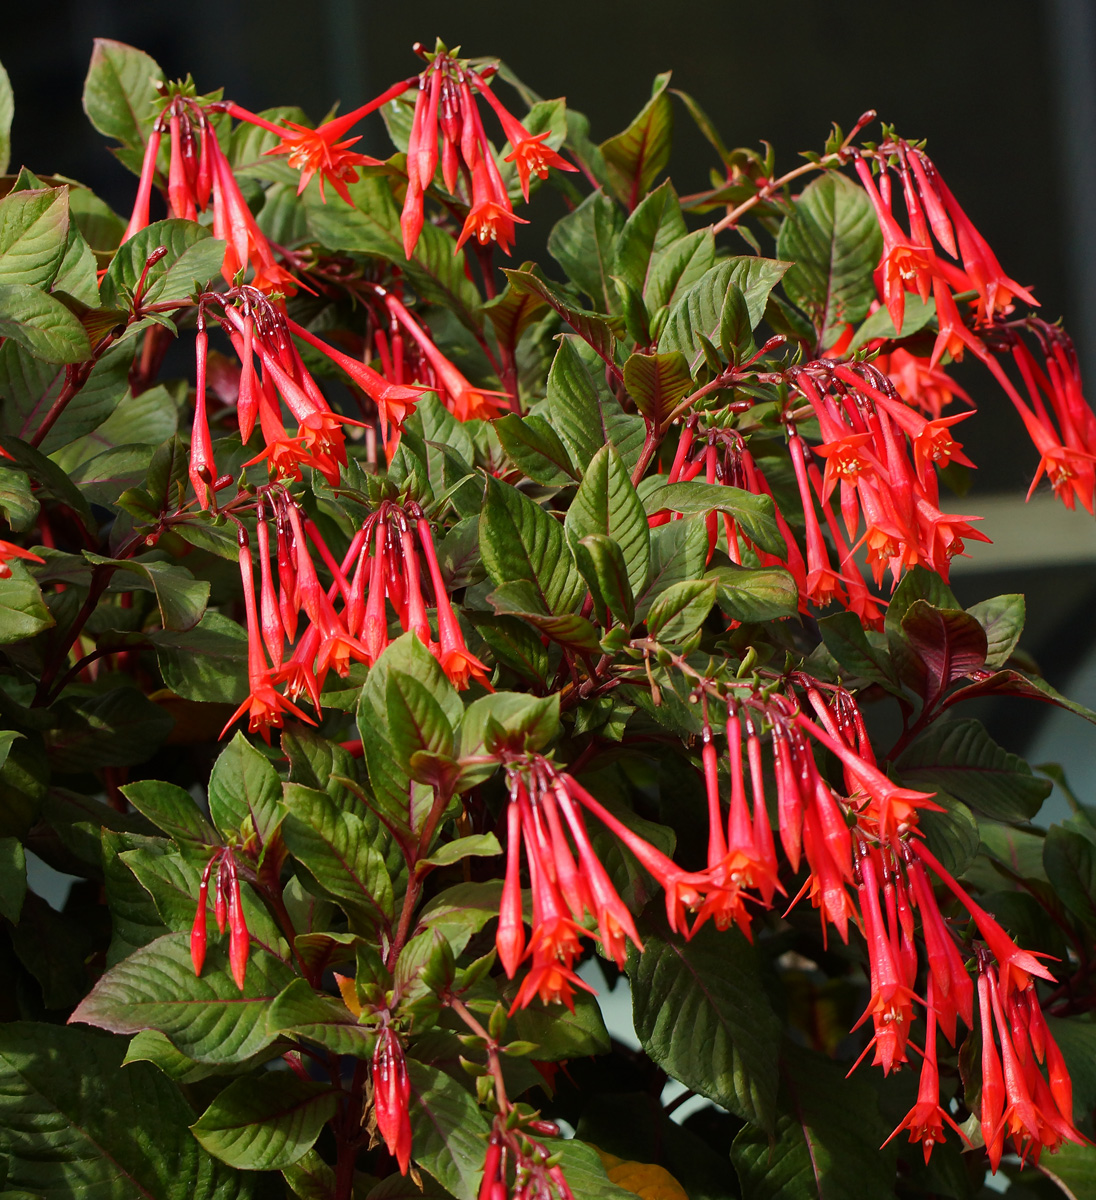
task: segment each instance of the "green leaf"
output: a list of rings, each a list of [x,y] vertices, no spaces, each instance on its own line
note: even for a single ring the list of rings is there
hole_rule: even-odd
[[[341,811],[329,794],[295,784],[286,784],[284,791],[284,802],[289,814],[282,827],[282,835],[290,854],[308,870],[324,893],[335,899],[347,912],[353,923],[366,933],[388,924],[394,913],[392,884],[381,853],[371,844],[373,840],[363,820],[355,812]]]
[[[177,431],[179,415],[174,399],[166,387],[158,385],[135,395],[126,389],[104,420],[81,438],[53,456],[64,469],[74,471],[82,487],[94,486],[100,494],[91,496],[99,504],[114,504],[122,489],[142,483],[151,462],[146,460],[145,467],[133,485],[124,481],[121,473],[109,477],[93,473],[101,467],[127,470],[147,453],[150,461],[157,448]],[[125,456],[125,460],[106,457],[111,450]],[[117,484],[107,491],[116,479]]]
[[[644,619],[656,597],[672,585],[686,580],[699,578],[704,572],[708,549],[708,537],[704,520],[698,516],[655,526],[650,532],[650,545],[651,559],[647,586],[637,599],[636,612],[638,619]]]
[[[70,224],[67,235],[65,252],[50,290],[60,299],[72,301],[77,305],[92,309],[100,308],[100,298],[98,289],[97,262],[95,255],[75,224]]]
[[[523,678],[541,686],[546,682],[549,666],[548,650],[537,633],[519,618],[471,611],[466,614],[488,646],[497,662],[515,672]]]
[[[192,629],[199,623],[204,612],[210,589],[209,581],[194,579],[186,569],[173,563],[132,559],[109,559],[84,550],[86,561],[98,566],[108,566],[140,577],[155,594],[164,628],[173,631],[184,631]]]
[[[551,425],[570,448],[572,461],[583,470],[598,451],[609,439],[603,425],[597,386],[575,343],[570,338],[562,338],[554,358],[547,379],[547,410]]]
[[[537,295],[516,289],[508,281],[503,292],[483,306],[483,312],[490,320],[500,343],[515,349],[525,330],[543,315],[548,303]],[[527,261],[520,269],[524,272],[530,272],[536,265]]]
[[[629,217],[621,230],[611,273],[625,281],[633,291],[647,299],[651,285],[652,273],[661,256],[671,247],[687,237],[689,232],[685,223],[677,196],[671,183],[667,180],[639,203]]]
[[[10,158],[10,133],[14,112],[14,99],[9,77],[4,67],[0,63],[0,174],[7,172]]]
[[[645,933],[643,954],[630,953],[627,970],[632,984],[633,1016],[638,1037],[650,1057],[673,1077],[749,1121],[771,1131],[775,1119],[780,1025],[767,1000],[754,947],[736,931],[721,934],[708,923],[688,942],[667,933]]]
[[[510,413],[495,421],[493,428],[507,454],[524,475],[547,486],[557,486],[575,482],[579,476],[566,449],[548,420],[538,415],[520,416]]]
[[[410,777],[425,783],[433,783],[437,774],[430,768],[423,774],[416,770],[414,763],[415,755],[422,753],[451,760],[454,748],[454,732],[442,708],[423,684],[413,676],[393,669],[389,671],[386,690],[387,709],[390,737],[400,765]]]
[[[600,313],[579,307],[561,288],[545,278],[537,267],[529,271],[522,271],[503,268],[503,273],[516,291],[533,295],[542,299],[603,359],[610,368],[615,369],[614,356],[615,339],[609,323]]]
[[[688,362],[683,354],[675,352],[666,354],[633,354],[626,361],[624,367],[624,382],[638,409],[656,428],[660,428],[668,419],[676,406],[692,389],[693,383]]]
[[[619,546],[626,566],[633,596],[641,591],[646,581],[650,563],[649,530],[646,514],[619,454],[612,445],[605,445],[591,460],[564,522],[565,533],[572,544],[590,535],[607,535]]]
[[[1068,1200],[1085,1200],[1096,1192],[1096,1148],[1091,1143],[1081,1146],[1070,1143],[1063,1143],[1054,1154],[1044,1157],[1039,1165],[1039,1170],[1061,1188]]]
[[[479,527],[481,556],[489,577],[498,585],[518,581],[528,582],[548,613],[559,614],[573,611],[586,588],[567,550],[563,527],[533,501],[511,486],[493,478],[488,478],[485,504]]]
[[[1006,594],[978,603],[967,610],[968,614],[977,620],[986,633],[987,645],[985,665],[992,668],[1002,667],[1013,651],[1023,630],[1026,617],[1025,597],[1021,594]]]
[[[264,1171],[284,1168],[296,1162],[311,1148],[326,1123],[334,1117],[338,1107],[338,1097],[331,1084],[302,1079],[285,1069],[235,1080],[219,1095],[191,1128],[196,1139],[210,1154],[238,1169]]]
[[[95,42],[91,61],[83,92],[83,106],[93,126],[102,134],[113,137],[128,149],[142,151],[147,140],[156,112],[155,103],[158,98],[156,86],[163,78],[163,73],[156,62],[146,54],[120,42],[99,38]]]
[[[237,622],[215,612],[207,611],[197,626],[187,632],[151,631],[148,636],[154,646],[165,685],[177,695],[189,700],[237,705],[243,702],[250,690],[247,675],[247,633]]]
[[[731,618],[744,622],[760,622],[796,616],[798,612],[798,593],[793,577],[786,569],[779,567],[748,568],[731,563],[715,568],[708,573],[708,578],[714,579],[718,589],[717,598],[720,605]]]
[[[646,619],[651,636],[661,641],[675,643],[687,641],[702,625],[716,600],[717,588],[715,580],[688,580],[673,584],[664,590],[650,606]]]
[[[651,514],[665,509],[687,515],[706,514],[715,511],[727,513],[758,548],[769,553],[783,555],[787,549],[774,516],[774,506],[771,497],[764,495],[755,495],[737,487],[693,481],[650,488],[645,497],[646,510]]]
[[[618,542],[606,534],[588,534],[570,545],[578,566],[591,591],[596,611],[602,613],[606,610],[628,630],[634,625],[635,602],[624,555]]]
[[[119,307],[132,302],[134,290],[145,270],[147,258],[162,246],[168,252],[148,270],[141,296],[142,305],[182,302],[220,273],[226,243],[212,238],[210,230],[195,222],[177,218],[172,218],[154,223],[141,230],[121,246],[112,261],[100,289],[103,304],[108,307]]]
[[[117,445],[79,463],[71,472],[73,479],[90,502],[105,507],[111,506],[122,492],[143,482],[155,448],[153,444]],[[75,453],[84,447],[77,443]],[[66,465],[63,460],[68,456],[62,454],[62,465]]]
[[[450,866],[469,857],[494,857],[502,853],[502,849],[494,833],[487,833],[462,837],[442,845],[429,856],[418,860],[418,866],[428,865],[438,867]]]
[[[407,1064],[411,1085],[410,1107],[413,1157],[415,1162],[428,1172],[457,1200],[477,1200],[489,1126],[471,1094],[446,1074],[436,1068],[410,1060]]]
[[[656,77],[650,100],[624,131],[600,145],[612,190],[630,210],[634,210],[669,161],[673,123],[673,107],[666,90],[671,74],[666,72]]]
[[[90,433],[109,419],[127,395],[128,373],[133,360],[134,344],[111,346],[95,363],[86,382],[69,402],[41,443],[42,454],[51,454]],[[30,438],[39,428],[45,416],[59,395],[66,378],[65,370],[36,358],[12,339],[0,347],[0,393],[7,401],[0,413],[0,426],[23,438]],[[80,494],[70,482],[70,491]]]
[[[861,321],[876,294],[872,276],[882,251],[882,238],[872,206],[864,190],[836,171],[828,172],[811,182],[794,202],[795,210],[782,224],[777,244],[778,256],[794,263],[784,278],[784,288],[789,298],[809,315],[818,333],[820,344],[828,344],[828,334],[845,323]]]
[[[25,472],[6,468],[0,468],[0,511],[12,529],[18,532],[28,529],[38,515],[40,506],[32,493],[29,480]]]
[[[486,597],[498,613],[517,616],[533,625],[538,631],[565,646],[584,653],[596,653],[600,646],[597,631],[588,619],[575,612],[554,615],[546,611],[534,585],[523,579],[500,585]]]
[[[148,1028],[163,1032],[184,1053],[199,1062],[224,1063],[243,1062],[269,1045],[275,1037],[267,1031],[267,1016],[274,998],[294,977],[287,964],[263,950],[252,947],[243,991],[237,988],[228,969],[227,955],[217,946],[210,947],[201,977],[195,978],[187,934],[173,933],[160,938],[109,970],[76,1009],[70,1020],[98,1026],[116,1033],[132,1034]]]
[[[751,1200],[856,1200],[893,1195],[895,1147],[879,1150],[890,1129],[879,1115],[875,1089],[861,1078],[845,1079],[843,1066],[797,1046],[783,1061],[780,1114],[773,1137],[752,1124],[741,1130],[732,1145],[731,1157],[739,1177],[743,1196]]]
[[[466,711],[461,727],[461,757],[469,757],[492,753],[503,746],[519,751],[539,751],[548,746],[559,733],[559,693],[539,698],[524,693],[499,691],[475,700]],[[488,764],[490,774],[495,768],[495,764]]]
[[[938,720],[899,755],[895,764],[905,785],[929,792],[939,789],[962,801],[981,815],[1000,821],[1025,821],[1033,817],[1053,787],[1050,781],[1033,776],[1027,763],[1017,756],[1007,752],[993,741],[980,722],[970,718],[954,721]]]
[[[824,645],[836,662],[848,672],[879,684],[893,694],[902,694],[884,645],[876,645],[877,634],[869,636],[854,613],[844,612],[820,618],[818,624]]]
[[[174,784],[152,780],[145,780],[125,785],[121,789],[127,800],[144,816],[182,845],[193,845],[205,848],[220,845],[220,840],[216,832],[206,819],[189,792]]]
[[[507,1026],[507,1035],[510,1040],[520,1040],[535,1043],[537,1047],[534,1057],[540,1061],[563,1061],[608,1053],[611,1048],[610,1038],[597,999],[588,992],[576,992],[574,1011],[565,1011],[554,1005],[547,1005],[538,999],[512,1013]],[[516,994],[516,982],[508,986]]]
[[[1054,824],[1048,830],[1043,849],[1043,865],[1057,895],[1074,916],[1078,918],[1087,929],[1096,930],[1096,838],[1090,825],[1082,819],[1074,818],[1064,824]]]
[[[624,222],[620,208],[599,189],[586,198],[580,205],[554,225],[548,237],[547,248],[569,277],[603,311],[612,311],[616,304],[610,276],[616,272],[617,245]]]
[[[481,931],[488,922],[498,917],[502,886],[501,881],[460,883],[445,890],[428,902],[420,914],[420,924],[426,928],[437,930],[453,949],[454,954],[459,954],[473,935]]]
[[[81,774],[103,766],[135,765],[150,758],[174,727],[174,718],[134,686],[119,686],[110,691],[97,694],[67,697],[53,707],[58,721],[44,736],[51,767],[56,771]]]
[[[339,998],[317,992],[303,979],[296,979],[273,1002],[268,1019],[268,1027],[273,1034],[289,1034],[303,1038],[338,1055],[349,1055],[365,1059],[371,1058],[375,1044],[375,1031],[361,1023]]]
[[[27,889],[26,865],[23,844],[16,838],[4,837],[0,839],[0,915],[14,924],[18,923]]]
[[[68,190],[64,187],[12,191],[0,201],[0,284],[23,284],[46,291],[52,284],[65,255],[69,225]]]
[[[933,799],[944,808],[944,812],[924,810],[919,813],[919,826],[924,832],[930,849],[953,876],[961,877],[977,856],[980,844],[979,826],[966,804],[938,790]]]
[[[91,349],[86,332],[76,316],[57,299],[33,286],[21,283],[0,283],[0,337],[11,338],[35,357],[46,362],[64,364],[84,361],[91,356]]]
[[[283,818],[284,810],[281,802],[282,784],[270,761],[246,739],[242,732],[237,732],[227,747],[221,752],[211,772],[208,795],[210,814],[215,825],[223,832],[238,831],[249,821],[263,845],[271,837]]]
[[[894,339],[900,336],[896,330],[885,305],[882,305],[864,321],[856,331],[848,349],[851,352],[878,338]],[[908,337],[924,328],[936,315],[935,302],[931,299],[924,303],[915,292],[906,294],[901,337]]]
[[[0,644],[8,644],[30,638],[55,624],[54,618],[46,607],[39,585],[17,564],[13,564],[10,578],[0,580]]]
[[[140,1062],[123,1067],[124,1041],[54,1024],[15,1022],[0,1027],[0,1121],[4,1126],[7,1157],[7,1187],[31,1195],[94,1197],[98,1200],[228,1200],[252,1195],[253,1183],[209,1159],[186,1128],[194,1116],[178,1088],[152,1065]]]

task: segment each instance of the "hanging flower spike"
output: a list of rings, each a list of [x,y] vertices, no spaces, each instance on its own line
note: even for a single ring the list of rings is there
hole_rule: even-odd
[[[427,564],[435,597],[439,636],[436,658],[451,681],[460,691],[467,689],[473,677],[489,691],[495,691],[488,678],[486,666],[468,650],[456,616],[452,608],[438,562],[428,521],[420,515],[416,523],[423,554]]]
[[[270,670],[265,659],[256,603],[251,555],[248,536],[241,526],[238,532],[239,561],[245,606],[248,640],[249,695],[228,721],[221,733],[222,739],[230,727],[247,711],[249,718],[249,732],[259,732],[269,745],[271,727],[281,728],[283,721],[283,713],[288,712],[306,723],[314,725],[314,721],[274,688]]]
[[[542,180],[546,179],[550,168],[573,172],[579,169],[545,144],[546,140],[550,135],[548,131],[533,135],[507,110],[487,82],[475,72],[469,72],[469,76],[480,94],[494,111],[511,146],[511,152],[503,161],[514,162],[518,175],[524,199],[528,202],[530,174],[535,174]]]
[[[194,221],[197,217],[197,209],[192,187],[184,164],[182,130],[184,125],[189,134],[189,120],[173,112],[169,119],[170,139],[170,158],[168,188],[169,209],[172,216]]]
[[[411,1143],[411,1131],[409,1114],[410,1082],[401,1041],[398,1034],[387,1025],[379,1031],[372,1061],[372,1077],[377,1128],[390,1154],[396,1158],[401,1174],[407,1175],[410,1161]]]

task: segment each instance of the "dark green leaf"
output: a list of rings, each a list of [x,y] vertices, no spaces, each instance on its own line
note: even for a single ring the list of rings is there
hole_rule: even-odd
[[[14,924],[18,922],[26,893],[27,883],[25,855],[22,844],[17,838],[3,837],[0,841],[0,915]]]
[[[605,445],[590,461],[578,491],[567,513],[564,526],[568,539],[574,543],[589,535],[608,535],[619,547],[625,562],[633,596],[642,590],[646,582],[650,562],[649,529],[645,512],[620,456],[612,445]]]
[[[375,1043],[374,1030],[361,1024],[340,998],[316,992],[304,979],[297,979],[278,996],[271,1008],[268,1021],[271,1032],[298,1036],[336,1054],[371,1058]]]
[[[483,306],[483,312],[490,320],[500,343],[515,348],[524,331],[542,316],[547,306],[546,301],[534,294],[517,290],[508,282],[502,293]],[[530,272],[536,264],[527,261],[520,269],[524,272]]]
[[[500,585],[486,597],[498,613],[519,616],[533,625],[542,633],[566,646],[582,652],[597,653],[600,644],[597,633],[590,621],[575,612],[556,615],[547,612],[535,586],[524,579]],[[576,570],[576,578],[581,579]]]
[[[122,791],[128,801],[142,814],[179,843],[207,847],[219,845],[219,838],[189,793],[179,786],[170,783],[152,780],[144,780],[123,786]]]
[[[1051,789],[1052,782],[1033,776],[1027,762],[997,746],[978,720],[965,719],[956,721],[937,721],[898,757],[896,764],[905,785],[929,792],[939,789],[964,802],[981,815],[1004,821],[1024,821],[1034,816]]]
[[[462,1086],[438,1069],[410,1060],[407,1065],[411,1083],[411,1104],[412,1153],[415,1162],[428,1172],[457,1200],[476,1200],[482,1175],[488,1124],[473,1098]]]
[[[901,628],[907,646],[923,670],[918,689],[927,703],[931,703],[943,693],[951,683],[983,667],[986,661],[987,634],[976,618],[960,609],[943,609],[935,607],[924,600],[918,600],[911,605],[901,620]]]
[[[570,612],[577,604],[584,590],[583,582],[567,550],[563,527],[534,502],[513,487],[489,477],[484,509],[480,524],[480,547],[484,565],[490,578],[498,585],[518,581],[528,582],[548,613],[558,614]]]
[[[787,549],[774,516],[774,508],[771,496],[755,495],[735,487],[691,481],[651,489],[645,496],[646,509],[650,514],[665,509],[687,515],[709,513],[714,510],[727,513],[758,548],[773,554],[783,555]]]
[[[156,649],[158,662],[166,685],[177,695],[189,700],[237,705],[247,697],[249,690],[247,671],[247,635],[240,625],[219,613],[207,611],[197,626],[187,632],[151,631],[148,637]]]
[[[839,173],[830,171],[810,183],[795,201],[795,210],[782,225],[776,249],[781,258],[795,262],[784,277],[784,287],[790,299],[809,315],[819,335],[820,344],[828,345],[828,333],[849,322],[862,320],[876,294],[872,276],[882,251],[882,240],[875,214],[864,190]]]
[[[762,1128],[772,1129],[776,1114],[777,1070],[780,1028],[766,997],[754,948],[739,932],[720,933],[707,923],[689,942],[664,932],[646,934],[643,954],[631,953],[628,964],[636,1032],[648,1055],[674,1078]]]
[[[240,1170],[263,1171],[285,1168],[300,1159],[314,1143],[324,1126],[335,1114],[338,1104],[337,1095],[331,1084],[302,1079],[287,1070],[266,1072],[260,1075],[235,1080],[219,1095],[191,1128],[196,1140],[213,1156]]]
[[[267,1017],[274,998],[294,978],[291,969],[279,959],[253,947],[248,964],[244,990],[238,989],[229,971],[227,956],[219,947],[211,946],[201,977],[195,978],[187,934],[173,933],[158,939],[106,972],[70,1019],[129,1035],[148,1028],[163,1032],[184,1053],[199,1062],[226,1063],[243,1062],[269,1045],[274,1037],[266,1028]]]
[[[574,482],[579,477],[566,449],[548,420],[538,415],[520,417],[511,413],[494,422],[493,428],[507,454],[522,473],[537,482],[550,486],[557,486]]]
[[[174,726],[174,718],[135,687],[122,686],[100,694],[64,699],[53,707],[59,722],[44,736],[51,766],[56,771],[81,774],[103,766],[133,765],[145,761],[154,754]]]
[[[980,846],[980,833],[978,825],[970,810],[964,803],[938,790],[933,800],[946,810],[942,813],[926,810],[919,812],[919,826],[924,832],[930,849],[953,876],[961,877],[974,859]]]
[[[673,584],[699,577],[703,574],[708,550],[708,535],[703,517],[691,517],[654,527],[650,532],[651,561],[647,586],[637,599],[636,612],[639,619],[644,619],[655,598]]]
[[[646,619],[651,636],[661,641],[672,643],[687,641],[702,625],[716,600],[717,588],[714,580],[688,580],[673,584],[661,592],[649,608]]]
[[[714,569],[707,575],[717,583],[719,604],[730,617],[741,622],[760,622],[796,616],[798,612],[798,594],[793,577],[786,569],[779,567],[748,568],[731,563]]]
[[[14,99],[9,77],[5,69],[0,63],[0,173],[5,173],[8,169],[10,153],[10,133],[14,112]]]
[[[11,566],[12,574],[8,579],[0,579],[0,644],[8,644],[32,637],[54,625],[54,619],[45,604],[39,586],[19,564]]]
[[[857,349],[871,341],[881,338],[893,339],[899,336],[895,329],[886,305],[882,305],[864,321],[856,331],[848,348],[850,352]],[[919,296],[915,292],[905,294],[905,308],[901,333],[901,337],[908,337],[924,328],[936,315],[935,301],[922,302]]]
[[[46,291],[52,284],[65,255],[69,223],[67,187],[13,191],[0,201],[0,284],[22,284]]]
[[[375,848],[365,823],[356,813],[341,810],[327,793],[289,783],[284,790],[284,802],[289,814],[284,823],[282,833],[290,854],[306,868],[326,894],[338,901],[352,919],[368,932],[386,924],[392,917],[393,897],[392,884],[381,853]]]
[[[541,297],[612,369],[614,365],[614,337],[609,324],[601,314],[579,307],[556,285],[547,280],[537,268],[527,271],[504,269],[504,273],[515,290]]]
[[[159,248],[164,247],[168,252],[148,270],[141,296],[142,304],[182,302],[220,273],[226,245],[211,236],[210,230],[192,221],[172,218],[154,223],[141,230],[121,246],[113,260],[100,289],[103,304],[109,307],[120,307],[130,302],[150,255]]]
[[[222,751],[213,767],[209,783],[209,807],[213,822],[223,832],[240,831],[248,820],[263,845],[277,828],[284,814],[281,798],[282,786],[276,771],[264,755],[249,743],[242,732],[237,732],[227,747]]]
[[[613,311],[614,295],[610,276],[618,272],[615,266],[617,246],[624,220],[620,208],[599,189],[589,196],[572,212],[558,221],[552,229],[547,242],[548,251],[563,268],[571,280],[588,295],[602,311]]]
[[[192,629],[199,623],[204,612],[210,589],[208,581],[194,579],[186,569],[173,563],[156,561],[140,561],[136,559],[108,559],[84,550],[84,557],[95,566],[106,566],[139,576],[155,594],[164,628],[173,631],[184,631]]]
[[[596,610],[603,614],[606,609],[625,629],[630,629],[634,623],[635,604],[626,561],[618,541],[606,534],[595,533],[587,535],[571,545],[578,567],[591,591]]]
[[[443,844],[429,856],[418,860],[418,864],[439,867],[450,866],[469,857],[494,857],[502,854],[502,849],[493,832],[462,837]]]
[[[1026,616],[1025,597],[1020,594],[1008,594],[999,596],[972,606],[967,612],[979,622],[985,631],[987,640],[986,666],[993,668],[1001,667],[1007,661],[1016,645],[1023,630]]]
[[[77,1195],[110,1200],[233,1200],[252,1195],[252,1182],[208,1159],[186,1128],[194,1116],[177,1087],[150,1064],[139,1062],[123,1067],[124,1041],[54,1024],[16,1022],[0,1028],[0,1118],[4,1124],[8,1165],[6,1187],[32,1195],[58,1197]]]
[[[757,1126],[747,1126],[737,1136],[730,1152],[746,1200],[862,1200],[892,1196],[894,1189],[894,1148],[879,1150],[890,1129],[880,1117],[874,1087],[859,1078],[844,1079],[845,1067],[797,1047],[783,1062],[780,1114],[775,1130],[775,1140]]]
[[[1090,930],[1096,930],[1096,836],[1090,825],[1082,819],[1074,818],[1067,823],[1052,825],[1048,831],[1043,850],[1043,862],[1047,876],[1052,882],[1056,893],[1068,909]]]
[[[426,783],[433,782],[434,776],[431,771],[428,778],[419,776],[412,761],[419,752],[448,759],[452,757],[454,746],[454,732],[444,711],[424,684],[411,675],[393,669],[387,674],[386,701],[390,737],[400,765],[410,777]]]

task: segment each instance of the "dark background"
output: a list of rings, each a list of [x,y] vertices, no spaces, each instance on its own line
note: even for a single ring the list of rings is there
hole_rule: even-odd
[[[201,92],[223,85],[227,96],[252,109],[297,102],[317,121],[338,101],[346,110],[418,68],[410,45],[440,37],[471,55],[497,55],[546,98],[559,95],[591,117],[595,141],[618,132],[644,103],[654,74],[672,68],[674,85],[693,94],[732,146],[772,142],[783,170],[795,165],[798,150],[821,148],[832,119],[847,128],[869,107],[909,138],[927,137],[929,153],[1011,276],[1035,287],[1049,320],[1065,314],[1090,378],[1096,378],[1096,6],[1089,0],[919,0],[915,5],[873,0],[680,0],[673,4],[615,0],[557,0],[553,2],[317,0],[307,5],[287,0],[194,0],[189,3],[71,0],[5,7],[1,54],[15,91],[12,166],[66,174],[90,185],[122,213],[131,206],[135,181],[108,153],[80,110],[80,92],[95,35],[131,42],[154,56],[170,78],[192,72]],[[1027,592],[1030,629],[1024,640],[1055,685],[1064,689],[1090,649],[1096,552],[1088,560],[959,576],[954,586],[964,604],[1004,591]],[[980,467],[972,497],[954,507],[976,513],[978,493],[1026,490],[1037,460],[1008,404],[982,371],[962,369],[959,377],[982,405],[982,414],[964,426],[964,443]],[[714,155],[679,107],[672,173],[682,193],[706,187]],[[985,714],[996,736],[1017,749],[1029,740],[1048,709],[1012,701]],[[360,149],[387,154],[382,124],[372,117]],[[1079,747],[1096,760],[1096,736],[1072,717]]]

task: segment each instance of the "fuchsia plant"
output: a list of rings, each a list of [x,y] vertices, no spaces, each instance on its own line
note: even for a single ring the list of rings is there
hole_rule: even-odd
[[[681,198],[666,178],[674,102],[664,75],[630,127],[597,146],[584,116],[537,97],[499,63],[416,46],[424,69],[317,129],[295,108],[256,113],[163,74],[137,49],[98,41],[84,92],[88,115],[140,177],[128,222],[76,182],[19,171],[0,200],[0,508],[12,530],[0,542],[1,902],[9,983],[0,1033],[0,1119],[8,1188],[24,1194],[243,1196],[580,1200],[630,1191],[712,1198],[979,1197],[987,1169],[1078,1197],[1092,1176],[1095,808],[1047,830],[1031,823],[1051,787],[957,707],[981,696],[1031,697],[1096,719],[1039,678],[1018,648],[1025,602],[1011,594],[963,610],[947,585],[952,559],[995,532],[941,491],[974,466],[957,439],[977,404],[948,372],[962,358],[982,363],[1018,414],[1056,495],[1094,511],[1096,431],[1069,337],[1003,269],[925,151],[868,114],[782,176],[769,153],[727,149],[693,99],[676,93],[720,159],[710,190]],[[594,982],[628,976],[639,1052],[609,1040]],[[82,881],[61,914],[26,888],[25,848]],[[515,243],[530,244],[546,187],[567,206],[546,237],[554,268],[506,265]],[[678,1125],[660,1095],[669,1079],[719,1106]],[[383,161],[354,150],[369,114],[381,116],[397,150]],[[163,378],[174,341],[195,347],[193,379]]]

